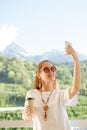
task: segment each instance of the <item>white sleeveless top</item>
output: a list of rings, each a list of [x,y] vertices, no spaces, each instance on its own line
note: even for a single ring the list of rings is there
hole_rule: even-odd
[[[44,112],[43,108],[44,104],[42,101],[40,92],[38,90],[34,89],[33,90],[29,90],[27,93],[26,98],[30,97],[34,97],[35,99],[35,112],[33,118],[33,130],[71,130],[71,127],[66,110],[66,105],[72,106],[70,105],[76,105],[78,99],[76,94],[76,96],[75,96],[70,100],[69,101],[68,93],[69,89],[67,90],[53,90],[52,94],[51,95],[48,103],[49,109],[47,112],[47,119],[48,120],[44,121]],[[51,92],[42,92],[43,99],[46,101],[50,93]]]

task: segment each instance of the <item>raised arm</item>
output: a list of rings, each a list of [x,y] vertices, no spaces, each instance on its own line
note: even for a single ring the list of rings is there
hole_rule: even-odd
[[[66,48],[65,46],[66,53],[67,55],[71,55],[73,59],[74,63],[74,67],[73,78],[72,86],[69,91],[69,97],[70,99],[79,92],[80,88],[81,76],[80,66],[80,62],[75,50],[73,49],[70,43],[71,42],[66,42]]]

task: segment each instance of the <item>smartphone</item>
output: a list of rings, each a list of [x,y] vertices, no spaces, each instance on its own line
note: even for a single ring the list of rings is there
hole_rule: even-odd
[[[65,41],[65,46],[70,45],[72,45],[71,42],[67,41]]]

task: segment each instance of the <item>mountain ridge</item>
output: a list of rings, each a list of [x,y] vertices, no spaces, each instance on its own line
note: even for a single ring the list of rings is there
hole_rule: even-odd
[[[64,52],[54,49],[47,52],[45,52],[39,55],[28,55],[28,54],[25,50],[25,49],[15,43],[13,43],[9,44],[1,53],[0,51],[0,56],[5,56],[11,59],[15,57],[19,58],[23,60],[35,62],[37,62],[37,63],[43,60],[49,60],[53,62],[72,62],[72,57],[68,56],[65,55]],[[79,57],[81,61],[86,60],[87,60],[87,56],[83,54],[79,53],[76,54],[79,56]]]

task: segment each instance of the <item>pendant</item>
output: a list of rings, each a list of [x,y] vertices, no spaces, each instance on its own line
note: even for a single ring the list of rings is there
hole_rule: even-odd
[[[48,111],[49,107],[47,104],[45,105],[44,105],[43,109],[44,111]]]
[[[47,118],[47,115],[48,117],[47,112],[49,108],[49,106],[47,105],[49,101],[51,95],[53,91],[54,90],[50,91],[50,93],[46,101],[43,99],[42,94],[41,92],[41,96],[42,102],[46,105],[43,106],[44,114],[44,119],[46,122]]]
[[[47,112],[49,108],[49,106],[47,104],[43,106],[44,114],[44,119],[46,122],[47,118]]]
[[[45,110],[44,117],[45,122],[47,119],[47,112]]]

